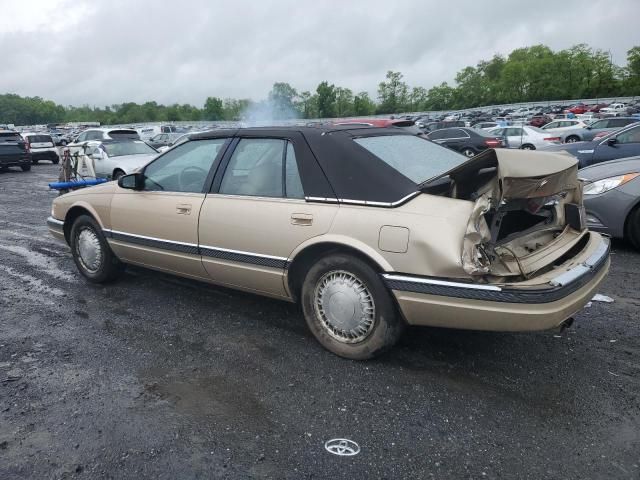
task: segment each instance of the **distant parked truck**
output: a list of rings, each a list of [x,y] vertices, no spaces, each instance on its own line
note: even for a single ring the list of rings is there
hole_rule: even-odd
[[[158,134],[163,133],[177,133],[178,131],[176,125],[156,125],[152,126],[148,126],[137,129],[141,139],[146,140]]]

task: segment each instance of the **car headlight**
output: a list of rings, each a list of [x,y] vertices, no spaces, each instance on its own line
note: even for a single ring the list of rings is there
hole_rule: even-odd
[[[627,174],[605,178],[585,185],[583,192],[584,195],[596,195],[601,194],[625,184],[637,177],[640,173],[629,173]]]

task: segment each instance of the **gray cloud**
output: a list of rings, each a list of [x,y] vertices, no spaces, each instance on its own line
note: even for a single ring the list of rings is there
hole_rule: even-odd
[[[302,2],[293,0],[215,2],[204,0],[187,0],[176,2],[108,0],[80,1],[21,0],[19,11],[32,14],[0,21],[0,41],[3,72],[0,76],[0,91],[49,98],[63,104],[105,105],[124,101],[203,104],[206,96],[264,98],[275,81],[287,81],[299,90],[312,90],[322,80],[374,94],[387,69],[403,71],[408,84],[428,87],[453,79],[457,70],[498,53],[506,54],[515,48],[542,43],[558,50],[582,42],[611,52],[615,63],[624,64],[627,49],[640,43],[637,25],[640,7],[638,0],[577,0],[521,2],[498,0],[398,1],[383,0]]]

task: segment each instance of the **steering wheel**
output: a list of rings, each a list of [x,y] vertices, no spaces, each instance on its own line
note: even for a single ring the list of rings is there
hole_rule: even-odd
[[[193,178],[189,183],[186,173],[199,173],[205,178],[208,172],[200,167],[194,166],[187,166],[179,175],[179,183],[182,191],[188,191],[187,187],[194,182]]]

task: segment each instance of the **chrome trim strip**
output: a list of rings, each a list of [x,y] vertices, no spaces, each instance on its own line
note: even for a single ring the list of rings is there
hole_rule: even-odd
[[[422,192],[417,191],[409,194],[397,201],[393,202],[383,202],[359,200],[347,199],[339,198],[341,199],[332,199],[320,197],[305,197],[305,201],[329,203],[337,203],[349,205],[372,206],[384,207],[388,208],[397,206],[420,194]]]
[[[108,229],[103,229],[103,231],[108,232],[112,234],[120,235],[129,237],[133,237],[146,240],[155,241],[172,244],[185,246],[192,247],[198,247],[198,245],[190,243],[168,240],[159,238],[135,234],[131,234],[131,233],[114,230]]]
[[[236,254],[270,259],[284,261],[288,261],[287,257],[272,256],[270,255],[262,254],[236,250],[210,246],[200,244],[200,248],[217,251]]]
[[[62,221],[50,216],[46,220],[48,224],[52,224],[60,226],[64,226],[64,221]]]
[[[108,229],[102,229],[106,236],[112,240],[141,245],[162,250],[174,251],[204,257],[211,257],[231,261],[281,269],[287,269],[290,263],[288,258],[215,247],[190,243],[169,240]]]
[[[410,282],[425,284],[444,286],[460,288],[480,290],[501,291],[502,288],[492,285],[487,285],[463,283],[440,280],[421,277],[416,277],[388,274],[383,274],[383,276],[386,280]]]
[[[573,282],[582,276],[590,271],[590,268],[582,264],[581,264],[555,277],[547,283],[553,286],[564,286]]]

